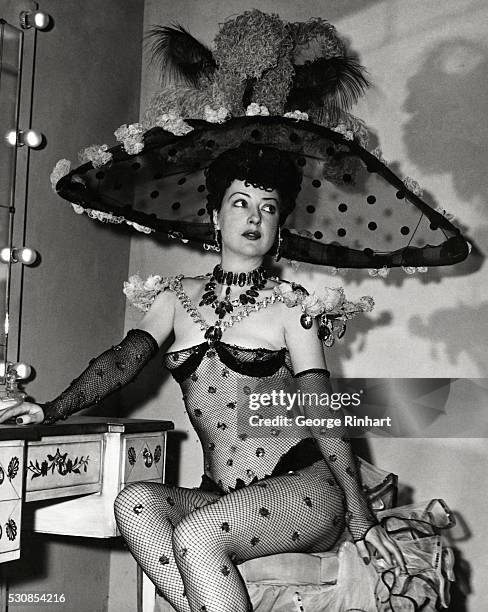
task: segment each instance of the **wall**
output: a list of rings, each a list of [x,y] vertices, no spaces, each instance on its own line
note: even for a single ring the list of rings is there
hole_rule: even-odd
[[[427,200],[452,212],[480,254],[486,251],[488,241],[486,199],[486,121],[487,8],[482,1],[354,0],[338,3],[309,0],[305,3],[265,0],[259,3],[260,10],[279,13],[284,20],[305,20],[314,15],[332,20],[368,69],[374,84],[355,112],[369,124],[387,159],[396,160],[401,174],[415,177],[424,188]],[[285,265],[282,276],[295,278],[309,288],[342,283],[350,296],[374,295],[377,305],[374,314],[352,324],[343,342],[328,353],[330,369],[337,374],[352,377],[404,377],[475,378],[487,376],[486,357],[488,291],[482,257],[471,257],[468,262],[449,270],[432,270],[426,276],[410,277],[394,270],[386,281],[372,279],[365,273],[349,273],[343,277],[331,276],[329,271],[302,265],[297,273]],[[478,485],[483,481],[487,449],[483,439],[372,439],[370,449],[376,463],[396,472],[417,501],[434,496],[444,497],[458,514],[459,526],[453,535],[461,560],[471,572],[471,592],[466,605],[458,598],[452,608],[457,611],[486,609],[488,596],[484,583],[488,562],[481,536],[488,527],[485,509],[487,498]],[[156,367],[143,381],[139,389],[150,387],[150,398],[138,405],[138,415],[173,419],[177,428],[170,464],[170,477],[184,486],[196,486],[201,470],[201,451],[182,408],[179,388],[165,374],[155,382]],[[226,17],[256,7],[250,0],[163,2],[159,0],[146,0],[145,27],[155,24],[181,23],[195,36],[210,45],[221,21]],[[138,235],[132,240],[130,266],[131,273],[172,275],[177,272],[191,275],[209,271],[216,261],[212,255],[193,252],[172,242],[163,248]],[[143,69],[141,99],[142,108],[159,85],[157,75],[152,69]],[[126,317],[127,329],[138,321],[138,315],[129,308]]]
[[[113,142],[113,130],[137,116],[139,103],[141,38],[144,3],[140,0],[122,2],[111,0],[79,2],[75,0],[44,0],[40,7],[54,18],[53,29],[39,34],[32,125],[45,134],[47,143],[45,149],[31,153],[25,243],[39,251],[42,259],[37,267],[25,269],[24,280],[20,358],[36,367],[36,377],[26,388],[38,402],[50,399],[63,389],[71,379],[85,367],[89,359],[122,338],[124,322],[124,304],[120,294],[120,286],[127,273],[129,257],[129,237],[75,215],[68,204],[56,196],[51,189],[49,175],[58,158],[70,158],[76,165],[78,150],[91,143]],[[65,592],[66,605],[59,604],[55,609],[82,612],[106,611],[109,592],[111,544],[100,541],[25,535],[23,541],[23,560],[9,564],[11,592]],[[135,588],[126,594],[127,609],[135,608]]]

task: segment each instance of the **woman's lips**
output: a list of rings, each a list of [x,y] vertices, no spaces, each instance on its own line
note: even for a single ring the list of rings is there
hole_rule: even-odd
[[[248,239],[251,240],[256,240],[260,239],[261,235],[262,234],[258,231],[247,231],[242,234],[242,235]]]

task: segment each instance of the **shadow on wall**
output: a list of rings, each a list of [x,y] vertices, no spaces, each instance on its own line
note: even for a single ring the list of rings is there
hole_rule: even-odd
[[[456,193],[464,200],[480,197],[482,206],[479,212],[488,218],[488,209],[484,206],[488,189],[488,174],[486,170],[488,163],[486,108],[488,97],[488,58],[486,49],[468,40],[458,38],[444,41],[430,52],[419,72],[408,81],[408,94],[403,109],[411,115],[404,128],[404,139],[410,159],[428,173],[451,173]]]
[[[392,325],[393,316],[391,312],[385,311],[375,313],[376,317],[366,316],[361,316],[350,323],[343,338],[335,342],[333,349],[327,352],[327,359],[328,367],[334,374],[334,378],[340,378],[344,376],[344,371],[343,364],[352,359],[355,354],[362,352],[366,350],[366,341],[373,329],[380,327]]]
[[[451,364],[456,365],[463,351],[474,361],[479,369],[479,377],[488,376],[488,364],[486,358],[486,347],[488,343],[488,328],[486,324],[488,317],[488,301],[480,304],[471,305],[460,303],[457,307],[437,310],[431,313],[426,322],[416,315],[409,320],[409,330],[411,334],[431,341],[431,356],[434,361],[441,358],[440,352],[445,353]]]

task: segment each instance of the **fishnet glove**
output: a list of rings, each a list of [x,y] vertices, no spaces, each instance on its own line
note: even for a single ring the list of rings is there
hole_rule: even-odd
[[[358,465],[349,440],[344,425],[328,429],[321,425],[308,427],[316,441],[337,482],[344,491],[348,513],[346,517],[350,533],[355,541],[363,539],[369,528],[378,523],[361,488]],[[299,390],[303,393],[311,394],[311,401],[305,403],[304,410],[306,418],[322,419],[327,418],[340,419],[343,424],[344,415],[342,410],[334,410],[315,401],[316,396],[320,399],[321,395],[327,393],[331,395],[328,370],[316,369],[302,372],[296,375]]]
[[[53,400],[41,405],[45,416],[42,424],[51,424],[60,419],[66,419],[69,415],[95,404],[128,383],[136,377],[145,365],[158,351],[158,344],[148,332],[138,329],[134,329],[129,331],[120,344],[111,348],[90,361],[89,365],[80,376],[71,383],[69,387]]]

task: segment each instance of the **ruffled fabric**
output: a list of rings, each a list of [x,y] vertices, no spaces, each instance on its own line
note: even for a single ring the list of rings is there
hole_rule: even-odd
[[[408,574],[399,574],[374,557],[371,564],[365,565],[354,544],[348,541],[343,542],[336,552],[309,554],[287,554],[266,558],[266,568],[261,567],[262,560],[258,559],[244,564],[242,572],[247,584],[253,606],[254,612],[288,612],[302,609],[308,612],[323,612],[329,610],[336,612],[431,612],[449,607],[449,585],[454,579],[453,568],[454,558],[451,549],[445,545],[440,531],[453,525],[453,520],[449,510],[442,500],[432,500],[424,504],[394,508],[378,514],[384,527],[397,542],[406,563]]]
[[[132,306],[146,313],[159,293],[171,285],[171,278],[163,277],[156,275],[151,275],[145,281],[138,274],[130,276],[128,281],[124,282],[123,292]]]

